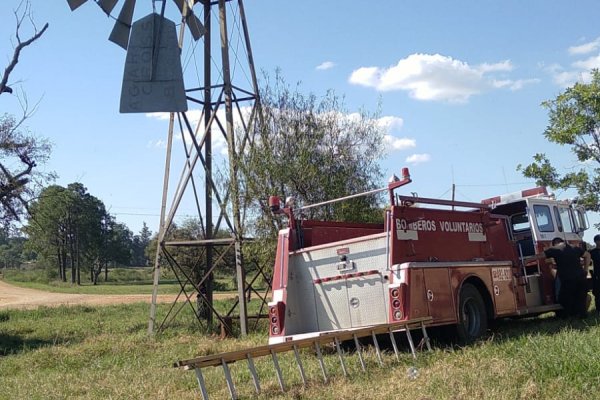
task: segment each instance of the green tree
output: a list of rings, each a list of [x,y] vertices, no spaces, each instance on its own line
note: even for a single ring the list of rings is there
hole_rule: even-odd
[[[59,276],[63,281],[67,281],[67,268],[70,267],[70,282],[80,284],[82,269],[91,270],[90,278],[95,284],[102,269],[106,271],[109,263],[128,264],[131,254],[131,233],[125,225],[117,223],[107,212],[102,201],[90,194],[81,183],[72,183],[65,188],[54,184],[44,189],[39,198],[30,206],[30,216],[28,224],[24,229],[29,237],[28,247],[38,253],[42,261],[58,268]]]
[[[26,242],[26,238],[19,236],[7,236],[1,235],[4,237],[0,237],[0,268],[16,268],[20,267],[21,263],[25,261],[24,250],[24,243]]]
[[[364,111],[349,114],[342,99],[331,90],[322,96],[301,94],[299,85],[289,86],[277,70],[274,80],[265,75],[260,93],[262,114],[251,132],[251,146],[239,151],[243,204],[247,218],[247,232],[260,240],[253,245],[246,246],[245,257],[270,263],[275,249],[274,241],[283,221],[279,218],[274,218],[268,207],[268,195],[277,195],[284,199],[293,195],[297,206],[312,204],[374,189],[380,186],[382,175],[379,162],[384,153],[383,141],[384,133],[377,123],[378,114],[370,114]],[[354,222],[378,222],[382,221],[381,196],[368,196],[307,210],[304,215],[308,218]],[[251,253],[255,251],[262,256],[254,257]]]
[[[37,200],[31,204],[28,224],[23,228],[28,237],[27,248],[36,252],[40,263],[49,266],[56,266],[58,270],[58,275],[61,280],[66,282],[67,278],[66,272],[67,264],[67,242],[68,238],[67,233],[67,221],[65,209],[70,201],[70,196],[66,188],[56,185],[51,185],[44,189]]]
[[[146,249],[152,237],[152,233],[145,222],[143,222],[143,226],[139,233],[132,238],[131,261],[132,265],[139,266],[148,266],[149,263],[149,259],[146,255]]]
[[[99,235],[94,243],[90,248],[91,272],[91,280],[96,286],[100,274],[104,269],[104,281],[108,281],[108,268],[110,264],[117,265],[130,265],[132,255],[133,235],[126,225],[118,222],[109,214],[105,212],[101,217],[100,231],[96,231]]]
[[[587,83],[577,83],[560,94],[554,99],[541,103],[549,112],[549,123],[544,133],[546,139],[561,146],[568,146],[580,165],[565,173],[561,173],[544,153],[540,153],[533,156],[534,162],[526,166],[519,165],[517,169],[521,171],[525,177],[536,179],[538,185],[545,185],[555,189],[575,189],[579,196],[579,203],[584,205],[588,210],[600,211],[600,72],[596,69],[591,72],[591,81]]]

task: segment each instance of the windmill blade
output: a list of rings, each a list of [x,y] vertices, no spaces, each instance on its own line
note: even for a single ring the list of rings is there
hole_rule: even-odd
[[[184,16],[186,20],[186,24],[192,35],[195,41],[199,40],[203,36],[205,32],[205,28],[199,19],[196,17],[188,2],[187,12]],[[182,14],[183,16],[184,5],[184,1],[188,0],[173,0]]]
[[[136,0],[125,0],[125,2],[111,33],[109,37],[109,40],[126,50],[128,46],[129,37],[131,28],[132,21]]]
[[[79,7],[87,1],[88,0],[67,0],[69,6],[71,10],[72,11],[73,11]]]
[[[204,26],[199,19],[195,15],[194,13],[190,12],[186,17],[186,24],[190,31],[195,41],[198,41],[204,34],[206,30]]]
[[[99,5],[104,12],[108,15],[111,13],[115,6],[118,1],[119,0],[99,0]]]

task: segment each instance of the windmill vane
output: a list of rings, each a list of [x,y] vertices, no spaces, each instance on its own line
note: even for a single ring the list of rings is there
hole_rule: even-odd
[[[113,17],[112,13],[119,0],[93,0],[102,10],[108,16],[116,20],[110,35],[109,40],[126,50],[128,46],[131,31],[136,0],[124,0],[124,3],[117,17]],[[191,34],[195,41],[199,40],[205,33],[205,29],[202,23],[194,13],[192,7],[187,0],[172,0],[179,10]],[[88,1],[86,0],[66,0],[72,12]],[[165,0],[153,0],[153,4],[157,1],[167,1]]]

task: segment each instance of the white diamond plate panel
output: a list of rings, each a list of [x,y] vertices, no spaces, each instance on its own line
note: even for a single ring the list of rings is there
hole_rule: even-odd
[[[387,321],[386,288],[381,274],[346,279],[350,309],[351,323],[354,328],[368,325],[388,323]]]
[[[322,331],[339,329],[351,327],[351,323],[346,283],[343,279],[338,281],[326,282],[315,285],[316,299],[316,310],[318,325],[318,330]]]

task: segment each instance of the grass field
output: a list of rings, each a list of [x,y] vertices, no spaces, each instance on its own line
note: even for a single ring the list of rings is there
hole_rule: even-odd
[[[69,282],[48,279],[44,270],[37,269],[29,270],[4,270],[2,280],[17,286],[59,293],[88,294],[110,294],[114,295],[137,294],[151,294],[153,289],[152,268],[115,268],[110,270],[108,282],[103,281],[104,274],[100,277],[98,285],[93,285],[86,276],[81,285],[74,285]],[[164,276],[160,279],[159,294],[177,294],[180,287],[174,277],[168,273]],[[232,279],[216,278],[216,291],[235,291],[235,285]]]
[[[346,357],[351,379],[343,378],[337,357],[333,354],[326,355],[326,365],[333,380],[327,385],[321,383],[317,360],[308,352],[301,353],[311,384],[303,389],[291,355],[283,355],[280,360],[288,392],[280,394],[269,359],[258,359],[257,366],[264,392],[261,398],[294,399],[492,399],[595,399],[600,388],[600,318],[592,316],[584,320],[557,320],[550,315],[543,318],[501,321],[486,341],[464,348],[439,345],[431,352],[422,352],[414,362],[407,351],[398,363],[390,353],[385,355],[385,368],[378,367],[373,351],[367,351],[368,374],[361,372],[356,355]],[[266,334],[254,333],[247,338],[223,340],[198,332],[189,315],[182,314],[178,323],[156,337],[146,336],[148,306],[143,304],[105,307],[72,307],[42,308],[30,311],[4,311],[0,313],[0,399],[59,399],[72,398],[95,399],[199,399],[200,395],[193,372],[174,369],[170,366],[176,360],[266,343]],[[211,399],[227,398],[227,390],[221,369],[208,369],[205,375]],[[248,399],[254,392],[245,364],[232,364],[232,372],[240,396]],[[406,370],[415,366],[419,375],[414,379],[409,378]],[[166,306],[161,306],[159,315],[164,315]],[[218,307],[224,309],[228,304],[219,302]]]

